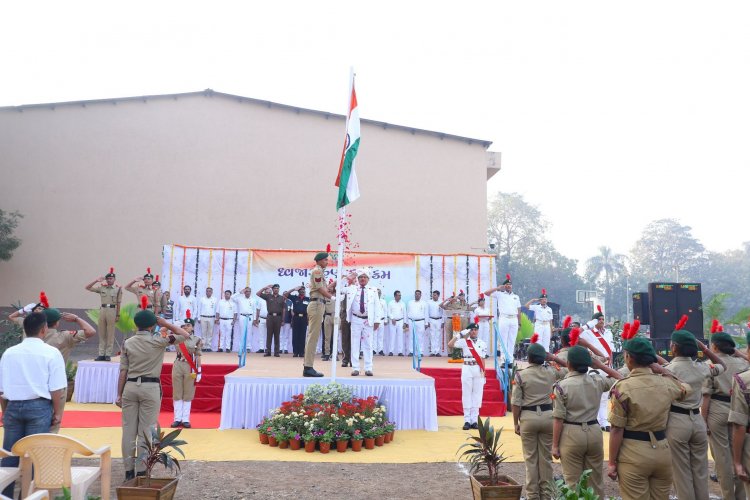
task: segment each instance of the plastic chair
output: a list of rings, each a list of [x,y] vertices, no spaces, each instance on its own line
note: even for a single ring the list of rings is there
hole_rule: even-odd
[[[19,479],[21,475],[21,471],[20,467],[0,467],[0,491],[1,491],[10,484]],[[1,448],[0,449],[0,458],[10,457],[14,455],[11,453]]]
[[[36,489],[59,489],[64,486],[70,488],[72,500],[84,500],[89,487],[101,476],[101,500],[109,500],[111,479],[111,455],[110,446],[105,446],[98,450],[93,450],[80,441],[64,435],[44,433],[27,436],[16,442],[12,449],[13,454],[21,457],[22,499]],[[89,457],[95,455],[100,457],[100,467],[72,467],[71,462],[74,454]],[[33,464],[34,478],[30,477]]]
[[[50,498],[48,490],[39,490],[26,497],[22,498],[22,500],[49,500]],[[14,500],[11,498],[0,494],[0,500]]]

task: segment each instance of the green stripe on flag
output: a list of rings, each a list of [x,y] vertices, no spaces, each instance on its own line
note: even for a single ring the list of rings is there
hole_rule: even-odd
[[[339,183],[339,189],[337,203],[337,210],[345,206],[350,203],[350,201],[347,196],[347,188],[349,184],[349,180],[353,169],[354,160],[357,154],[360,141],[359,137],[347,150],[345,156]]]

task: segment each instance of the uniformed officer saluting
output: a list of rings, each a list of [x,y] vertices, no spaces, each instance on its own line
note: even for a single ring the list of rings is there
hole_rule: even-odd
[[[448,349],[461,348],[463,360],[461,379],[462,387],[462,402],[465,422],[462,430],[468,430],[469,428],[478,429],[479,410],[482,406],[483,390],[486,380],[484,362],[484,358],[487,354],[487,344],[482,340],[478,338],[479,325],[475,322],[469,324],[467,329],[461,332],[454,332],[453,337],[448,344]]]
[[[101,306],[98,323],[99,345],[98,356],[94,361],[110,361],[113,350],[116,322],[119,320],[122,297],[122,288],[114,282],[116,277],[114,272],[114,268],[110,267],[109,272],[103,277],[99,277],[84,287],[87,290],[100,295],[101,302]]]
[[[328,284],[325,278],[325,270],[328,264],[329,252],[319,252],[315,256],[316,265],[311,274],[310,283],[310,301],[307,311],[308,316],[307,339],[305,347],[303,376],[308,377],[322,377],[323,373],[317,371],[313,368],[314,358],[324,316],[326,299],[331,299],[332,295],[328,290]]]
[[[160,376],[162,369],[165,347],[171,344],[178,344],[188,340],[190,333],[162,318],[158,318],[148,306],[147,297],[141,297],[141,309],[133,319],[139,331],[124,342],[120,362],[120,371],[116,404],[122,408],[122,451],[125,473],[125,480],[133,479],[135,475],[135,460],[138,448],[138,440],[146,433],[150,436],[151,428],[156,425],[161,404],[161,395]],[[166,328],[170,333],[165,336],[154,335],[155,326]],[[146,471],[139,471],[138,475],[143,475]]]

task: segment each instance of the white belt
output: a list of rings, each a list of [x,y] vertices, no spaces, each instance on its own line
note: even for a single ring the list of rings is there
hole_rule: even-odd
[[[538,323],[547,324],[551,323],[551,320],[537,320],[534,322]]]
[[[517,317],[517,314],[502,314],[500,315],[506,318],[513,318]]]

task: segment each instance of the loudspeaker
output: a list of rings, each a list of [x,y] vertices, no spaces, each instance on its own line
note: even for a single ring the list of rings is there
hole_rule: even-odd
[[[639,320],[642,325],[650,325],[649,296],[648,292],[638,292],[632,294],[633,310],[633,318]]]
[[[691,332],[698,338],[703,337],[703,320],[702,301],[701,284],[697,283],[679,283],[677,290],[677,321],[684,314],[688,315],[688,320],[684,328]]]
[[[648,299],[650,315],[650,334],[652,339],[662,338],[666,338],[670,337],[678,320],[677,307],[677,293],[678,285],[675,283],[649,283],[648,288]]]

